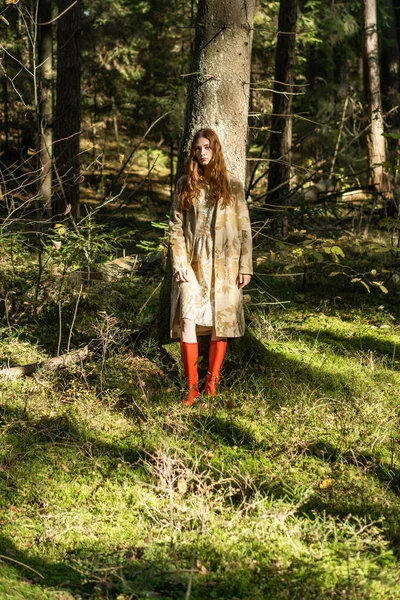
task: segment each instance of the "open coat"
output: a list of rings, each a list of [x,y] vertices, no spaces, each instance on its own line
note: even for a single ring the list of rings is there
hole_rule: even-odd
[[[245,326],[244,318],[242,290],[238,286],[238,274],[252,274],[252,240],[249,213],[243,187],[240,181],[232,176],[228,176],[233,198],[233,203],[223,208],[219,202],[216,206],[215,225],[214,258],[215,300],[215,325],[216,335],[220,337],[239,337],[243,335]],[[193,258],[193,244],[196,234],[197,212],[196,206],[189,211],[183,210],[178,205],[178,194],[182,180],[180,178],[172,206],[169,227],[170,244],[173,272],[188,268]],[[181,330],[180,323],[180,310],[179,305],[180,285],[173,276],[171,299],[171,314],[170,333],[172,338],[180,337]]]

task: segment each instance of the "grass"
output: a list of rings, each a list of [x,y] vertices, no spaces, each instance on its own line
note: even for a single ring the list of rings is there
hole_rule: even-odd
[[[161,273],[134,274],[114,282],[95,282],[76,290],[68,278],[61,284],[48,266],[39,292],[36,316],[31,312],[32,292],[27,293],[26,255],[13,264],[16,294],[15,316],[0,333],[0,359],[2,366],[24,364],[48,358],[71,342],[71,349],[95,338],[100,342],[97,354],[71,370],[10,382],[0,381],[0,600],[85,600],[161,598],[177,600],[362,599],[394,599],[400,596],[400,533],[399,328],[394,287],[388,297],[372,286],[370,295],[360,284],[349,287],[347,275],[326,276],[342,267],[323,261],[308,269],[305,290],[300,288],[305,261],[294,239],[292,246],[259,256],[247,313],[248,330],[244,338],[230,342],[219,397],[184,410],[181,403],[184,386],[178,343],[159,347],[155,339],[141,339],[157,309],[157,292]],[[383,264],[351,238],[341,241],[351,268],[379,279],[386,277]]]
[[[342,294],[343,299],[311,290],[284,307],[249,308],[247,336],[230,344],[219,398],[184,411],[180,403],[183,385],[178,349],[172,343],[161,350],[150,340],[134,347],[121,329],[120,344],[116,327],[109,352],[69,371],[0,384],[0,599],[48,600],[169,598],[176,600],[224,599],[239,600],[326,598],[367,599],[392,599],[400,597],[400,442],[399,419],[400,359],[398,352],[399,324],[392,309],[376,306],[377,295]],[[47,355],[30,328],[23,335],[15,329],[3,330],[0,348],[3,362],[24,363]],[[280,295],[291,294],[291,283]]]

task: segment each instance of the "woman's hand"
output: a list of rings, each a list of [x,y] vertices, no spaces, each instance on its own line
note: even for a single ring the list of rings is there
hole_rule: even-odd
[[[241,289],[249,284],[251,279],[251,275],[247,274],[239,273],[237,281],[239,289]]]
[[[184,269],[176,271],[175,275],[175,279],[178,283],[189,282],[189,278],[188,269]]]

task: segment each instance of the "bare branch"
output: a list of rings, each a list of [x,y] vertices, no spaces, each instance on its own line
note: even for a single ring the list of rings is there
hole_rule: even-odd
[[[50,372],[69,367],[86,359],[97,345],[97,341],[93,340],[88,344],[80,349],[64,354],[60,356],[51,358],[43,362],[38,362],[16,367],[5,368],[0,370],[0,378],[12,380],[27,376],[30,376],[40,369],[46,372]]]

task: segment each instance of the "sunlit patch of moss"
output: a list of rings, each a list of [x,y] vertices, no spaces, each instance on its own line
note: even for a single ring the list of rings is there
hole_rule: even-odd
[[[337,597],[394,599],[400,595],[398,553],[400,534],[399,368],[396,361],[397,327],[390,315],[347,308],[325,315],[316,304],[252,315],[250,331],[243,340],[230,344],[218,398],[202,400],[188,411],[180,404],[184,386],[178,346],[161,349],[151,339],[134,347],[124,339],[68,371],[49,374],[39,371],[34,378],[0,383],[0,518],[2,530],[1,553],[23,564],[10,564],[0,558],[0,581],[11,600],[20,600],[29,588],[32,599],[113,598],[146,597],[185,598],[191,584],[191,600]],[[18,346],[21,361],[45,355],[35,345]],[[16,342],[3,338],[3,355]],[[29,572],[28,566],[39,572],[43,579]]]

